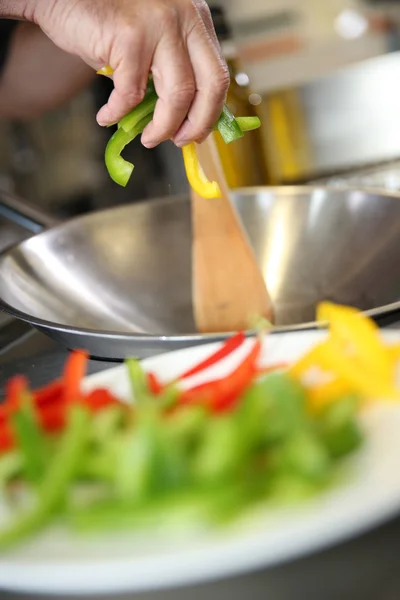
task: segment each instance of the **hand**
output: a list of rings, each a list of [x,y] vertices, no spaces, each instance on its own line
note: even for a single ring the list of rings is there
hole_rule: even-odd
[[[149,73],[153,73],[155,85],[159,97],[153,119],[143,133],[141,143],[150,148],[171,137],[179,147],[193,141],[202,142],[208,136],[221,113],[229,83],[229,74],[218,43],[207,4],[202,0],[27,0],[28,8],[25,14],[29,15],[59,47],[68,52],[79,56],[96,70],[107,64],[113,68],[114,89],[106,105],[102,107],[97,116],[99,124],[106,125],[117,121],[143,99]]]

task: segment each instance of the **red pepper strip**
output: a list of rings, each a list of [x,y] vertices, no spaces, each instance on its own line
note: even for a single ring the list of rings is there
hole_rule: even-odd
[[[6,400],[0,407],[0,452],[5,452],[14,448],[16,443],[15,436],[11,425],[9,422],[9,418],[13,413],[17,411],[20,405],[20,400],[21,396],[28,388],[28,382],[24,376],[15,376],[8,381],[6,385]]]
[[[230,338],[216,351],[211,355],[199,363],[182,374],[174,380],[174,382],[183,380],[202,371],[218,362],[230,354],[240,346],[246,339],[243,332],[239,332]],[[158,395],[163,391],[164,387],[154,373],[148,373],[147,378],[149,389],[154,395]]]
[[[4,408],[8,411],[8,415],[19,408],[21,395],[28,389],[28,382],[24,376],[16,376],[11,378],[6,385],[6,400],[4,404]]]
[[[44,387],[38,389],[33,392],[34,402],[35,400],[35,406],[40,409],[50,404],[53,404],[64,400],[64,384],[62,380],[57,380]]]
[[[60,404],[56,404],[54,405],[49,405],[42,408],[38,413],[37,417],[40,425],[42,429],[48,433],[52,433],[60,431],[64,429],[67,423],[66,413],[65,406]]]
[[[155,374],[151,372],[150,371],[147,375],[147,382],[150,392],[155,395],[158,395],[163,391],[164,387],[159,380]]]
[[[241,395],[251,382],[257,372],[257,361],[259,357],[261,349],[261,342],[258,338],[248,355],[236,369],[226,377],[196,386],[182,393],[180,400],[180,404],[205,403],[209,405],[213,412],[223,412],[234,408]]]
[[[46,432],[50,433],[59,431],[65,428],[67,422],[66,413],[66,407],[64,403],[55,402],[55,403],[41,407],[38,412],[38,418],[41,426]],[[124,406],[121,402],[106,389],[95,389],[84,397],[83,400],[86,406],[94,413],[113,405]]]
[[[63,377],[64,387],[64,401],[68,403],[77,402],[81,396],[81,383],[86,373],[88,358],[88,353],[82,350],[78,350],[71,353],[68,357],[64,367]]]
[[[188,370],[181,375],[177,380],[182,380],[200,372],[201,371],[213,365],[224,358],[230,354],[240,346],[244,342],[246,338],[243,332],[239,332],[227,340],[219,349],[204,360]]]
[[[0,405],[0,429],[3,425],[7,424],[9,413],[8,409],[5,405],[5,403],[4,403]]]
[[[94,412],[96,412],[104,408],[115,405],[122,406],[124,405],[108,390],[99,388],[94,390],[85,396],[84,400],[86,405]]]
[[[4,424],[6,424],[9,416],[10,414],[10,410],[7,403],[7,396],[6,399],[1,405],[0,403],[0,427]]]
[[[6,452],[14,448],[16,443],[15,437],[11,427],[9,423],[3,423],[0,427],[0,452]]]

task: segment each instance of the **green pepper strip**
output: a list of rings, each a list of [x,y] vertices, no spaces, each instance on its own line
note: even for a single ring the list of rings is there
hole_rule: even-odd
[[[158,97],[155,91],[151,90],[146,93],[144,100],[124,117],[120,120],[119,124],[119,128],[122,128],[125,132],[129,134],[143,119],[150,114],[152,119]]]
[[[140,115],[145,116],[147,115],[146,109],[142,110],[142,108],[137,111],[143,104],[152,106],[152,110],[149,112],[154,112],[155,105],[158,98],[157,94],[155,89],[154,82],[152,75],[149,75],[148,83],[144,100],[136,107],[126,115],[118,122],[110,123],[112,124],[107,125],[108,128],[117,125],[120,129],[122,121],[127,122],[129,116],[136,125],[141,119]],[[129,134],[129,125],[126,125],[126,130]]]
[[[223,111],[216,125],[216,127],[221,135],[225,143],[228,144],[240,138],[244,135],[237,121],[232,113],[225,104],[223,110]]]
[[[27,477],[32,483],[36,484],[41,481],[45,469],[46,455],[46,450],[42,434],[36,421],[33,409],[31,403],[31,398],[28,396],[22,400],[20,410],[13,415],[13,423],[14,429],[23,458],[23,468]]]
[[[254,116],[252,117],[236,117],[236,121],[238,124],[243,133],[249,131],[255,130],[259,128],[261,125],[260,119],[258,117]]]
[[[118,184],[124,187],[126,186],[130,178],[134,168],[133,164],[125,160],[121,157],[121,153],[127,145],[140,134],[152,119],[153,112],[140,120],[135,127],[134,126],[128,134],[121,126],[113,135],[110,139],[106,147],[105,154],[105,163],[111,178]]]
[[[58,448],[45,474],[42,485],[40,487],[38,501],[34,509],[19,518],[8,528],[0,532],[0,549],[8,548],[43,527],[63,502],[65,498],[69,485],[76,474],[87,439],[90,420],[88,412],[82,407],[75,406],[71,409],[69,424],[61,440]]]
[[[150,391],[148,386],[146,374],[142,368],[141,364],[135,359],[127,359],[126,362],[131,389],[134,399],[138,406],[142,405],[147,403],[150,396],[151,396]]]

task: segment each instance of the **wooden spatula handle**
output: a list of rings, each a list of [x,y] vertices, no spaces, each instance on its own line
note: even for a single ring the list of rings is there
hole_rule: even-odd
[[[194,314],[197,327],[200,332],[218,332],[248,329],[252,318],[262,316],[272,320],[272,307],[265,283],[256,261],[253,251],[239,217],[229,198],[229,191],[214,139],[211,135],[207,141],[199,147],[199,157],[203,168],[209,179],[217,181],[221,190],[222,198],[207,200],[200,197],[192,190],[193,253],[192,257],[193,271],[193,294]]]

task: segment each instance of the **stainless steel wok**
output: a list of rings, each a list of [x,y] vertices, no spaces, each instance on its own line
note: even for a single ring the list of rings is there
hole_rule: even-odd
[[[223,338],[228,332],[210,336],[196,335],[192,314],[191,285],[191,235],[190,204],[188,198],[173,197],[120,207],[83,216],[42,232],[13,248],[0,257],[0,305],[9,313],[32,324],[68,347],[86,347],[95,357],[122,358],[128,355],[143,357],[163,351]],[[315,307],[319,300],[327,299],[360,307],[378,319],[400,310],[400,197],[350,190],[296,187],[250,189],[233,193],[233,199],[247,229],[269,288],[276,314],[276,331],[315,327]]]

